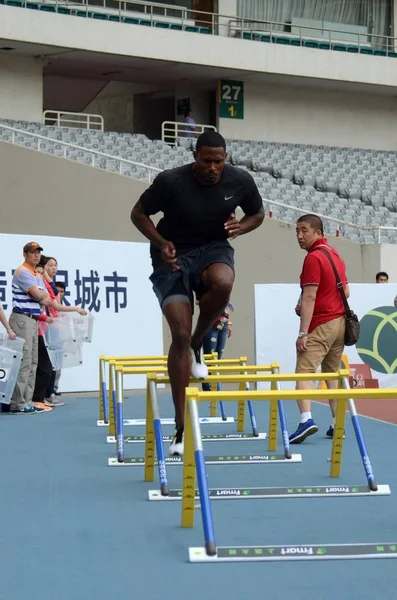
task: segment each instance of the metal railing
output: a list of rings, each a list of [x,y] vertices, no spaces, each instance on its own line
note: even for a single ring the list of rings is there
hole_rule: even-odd
[[[389,51],[393,52],[395,47],[397,38],[383,35],[369,33],[362,33],[346,30],[321,28],[304,24],[300,25],[286,22],[269,21],[235,18],[229,21],[229,35],[232,37],[240,37],[249,35],[251,39],[256,40],[267,34],[270,37],[269,42],[276,42],[277,38],[284,37],[298,40],[300,47],[304,45],[305,41],[312,40],[317,42],[328,43],[331,49],[332,44],[340,46],[357,46],[357,49],[373,47],[377,49],[384,49],[387,55]],[[349,40],[343,38],[342,36],[350,36]]]
[[[215,126],[204,124],[191,124],[183,122],[178,122],[166,121],[162,123],[161,132],[161,139],[167,143],[176,146],[179,139],[184,139],[186,140],[198,137],[202,132],[210,130],[217,131]]]
[[[147,172],[147,180],[150,184],[157,174],[163,170],[161,169],[125,159],[115,155],[111,155],[95,150],[43,136],[20,129],[0,124],[0,130],[11,131],[11,139],[9,140],[0,138],[0,141],[21,145],[25,144],[21,141],[16,140],[17,136],[26,136],[32,138],[37,144],[35,149],[39,151],[45,151],[43,144],[61,145],[64,149],[63,158],[69,158],[68,151],[82,151],[92,155],[90,166],[97,167],[96,159],[101,158],[110,159],[119,162],[119,174],[123,174],[122,165],[143,169]],[[324,224],[331,223],[335,224],[336,235],[338,235],[343,228],[348,227],[360,231],[365,231],[376,234],[377,239],[376,243],[382,243],[381,234],[382,231],[397,231],[397,227],[389,226],[366,226],[321,214],[312,210],[311,212],[317,215],[323,220]],[[294,212],[298,215],[303,214],[307,214],[308,210],[273,200],[263,198],[264,205],[277,206]],[[292,222],[284,218],[281,221],[293,224]]]
[[[358,231],[366,231],[375,234],[377,238],[376,243],[382,243],[381,236],[381,231],[393,231],[397,232],[397,227],[391,226],[369,225],[367,226],[339,219],[318,213],[314,210],[310,210],[310,214],[315,214],[320,217],[324,224],[328,222],[336,224],[335,233],[338,237],[341,230],[347,227],[348,228],[356,229]],[[268,205],[277,206],[297,213],[297,217],[302,214],[308,214],[308,208],[305,209],[293,206],[277,201],[266,199],[262,201]],[[283,218],[282,221],[294,224],[293,222]]]
[[[141,169],[147,171],[147,180],[150,184],[157,174],[163,170],[161,169],[119,157],[115,155],[111,155],[92,149],[43,136],[20,129],[0,124],[0,133],[3,129],[11,132],[11,140],[8,140],[0,138],[0,141],[21,145],[25,145],[16,140],[17,136],[27,136],[33,139],[37,144],[34,149],[38,151],[44,151],[43,145],[46,144],[60,145],[64,149],[63,154],[63,158],[69,158],[68,151],[82,151],[91,155],[93,157],[89,166],[97,167],[97,163],[96,158],[101,158],[110,159],[119,162],[119,174],[123,174],[123,165]]]
[[[102,116],[97,114],[93,114],[72,112],[51,110],[45,110],[43,113],[43,124],[61,127],[67,127],[67,126],[104,131],[104,120]]]
[[[64,12],[65,8],[70,9],[72,14],[85,12],[86,16],[91,16],[96,12],[106,12],[113,15],[118,14],[120,22],[125,17],[132,17],[137,16],[137,25],[141,19],[145,25],[154,27],[163,25],[168,19],[170,24],[177,23],[181,29],[191,26],[204,27],[207,34],[245,38],[247,33],[249,38],[255,40],[266,33],[270,35],[270,42],[276,42],[277,37],[281,36],[298,39],[301,47],[309,38],[329,44],[331,50],[333,44],[352,46],[356,45],[358,49],[371,46],[384,51],[386,56],[392,53],[397,46],[397,37],[370,33],[366,34],[355,31],[325,28],[288,22],[268,21],[255,18],[239,17],[235,15],[216,13],[190,9],[180,6],[135,0],[44,0],[43,3],[54,6],[55,12]],[[21,0],[23,8],[29,6],[29,0]],[[342,40],[340,35],[351,36],[351,41]]]

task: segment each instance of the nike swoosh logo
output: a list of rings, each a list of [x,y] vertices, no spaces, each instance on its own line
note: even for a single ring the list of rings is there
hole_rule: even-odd
[[[235,196],[229,196],[231,197],[226,197],[224,198],[225,200],[226,201],[233,198]]]

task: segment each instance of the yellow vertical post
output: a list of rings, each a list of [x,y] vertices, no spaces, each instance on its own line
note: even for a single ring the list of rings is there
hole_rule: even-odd
[[[210,417],[216,417],[217,411],[217,402],[213,400],[211,400],[210,403]],[[216,360],[218,357],[218,353],[216,352],[212,352],[211,355],[210,354],[212,360]],[[210,387],[212,391],[212,384],[210,384]],[[212,366],[216,366],[218,365],[214,365]]]
[[[210,403],[210,417],[216,417],[217,413],[217,403],[215,400],[211,400]],[[212,383],[208,385],[210,385],[210,388],[212,391],[214,383],[213,385]],[[211,374],[213,373],[212,371]],[[219,374],[218,372],[217,374]]]
[[[345,423],[347,404],[347,394],[346,397],[338,399],[333,439],[331,459],[330,477],[340,477],[341,471],[343,448],[343,439],[345,427]],[[339,388],[342,388],[342,372],[345,376],[346,371],[341,371],[339,382]]]
[[[116,436],[115,419],[114,408],[113,395],[115,390],[114,387],[114,372],[116,364],[116,361],[109,361],[109,389],[108,393],[109,409],[109,436]]]
[[[239,400],[237,404],[238,421],[237,426],[237,432],[244,432],[245,426],[245,404],[246,404],[245,400]],[[246,363],[246,357],[239,357],[240,366],[244,366]],[[245,391],[245,384],[240,382],[239,387],[239,391]]]
[[[102,363],[104,360],[104,356],[100,356],[99,359],[99,420],[104,420],[103,399],[103,387],[102,368]]]
[[[145,448],[145,475],[144,477],[145,481],[154,481],[155,455],[155,439],[153,417],[153,413],[151,397],[150,382],[151,381],[155,380],[155,376],[149,374],[147,377],[146,392],[146,425]]]
[[[211,402],[210,400],[210,417],[216,417],[217,413],[217,402],[212,400]],[[211,387],[212,389],[212,386]]]
[[[244,432],[245,426],[245,400],[239,400],[238,403],[238,414],[237,431],[240,432]],[[245,383],[240,381],[239,386],[239,390],[240,392],[245,391]]]
[[[269,422],[269,427],[268,450],[271,451],[277,451],[277,433],[278,411],[278,405],[276,399],[270,399]],[[277,390],[276,382],[271,381],[271,390]]]
[[[182,497],[182,510],[181,525],[183,528],[194,527],[195,511],[196,481],[196,474],[194,452],[194,446],[192,424],[189,403],[191,398],[198,400],[198,388],[186,388],[185,418],[184,437],[184,453],[183,474]]]

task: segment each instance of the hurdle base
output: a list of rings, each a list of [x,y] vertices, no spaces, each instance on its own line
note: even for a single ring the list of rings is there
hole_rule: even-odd
[[[226,421],[219,417],[200,417],[200,424],[207,425],[215,424],[227,424],[234,423],[235,421],[234,417],[227,417]],[[125,426],[146,426],[146,419],[124,419],[123,424]],[[168,425],[175,426],[175,422],[174,418],[165,418],[161,419],[161,425]],[[97,420],[97,426],[108,426],[109,424],[102,420]]]
[[[347,486],[335,487],[329,486],[297,488],[217,488],[208,490],[211,500],[258,499],[310,498],[360,497],[377,496],[387,496],[391,494],[390,485],[379,485],[376,492],[370,491],[367,486]],[[148,499],[151,501],[181,501],[182,497],[182,490],[169,490],[169,494],[166,498],[162,495],[160,490],[148,490]],[[197,489],[195,499],[199,500],[198,490]]]
[[[207,456],[205,463],[208,465],[224,465],[247,464],[276,464],[280,463],[289,464],[298,463],[302,462],[302,458],[301,454],[293,454],[291,459],[286,459],[284,455],[241,455]],[[131,467],[140,466],[145,466],[145,460],[143,457],[135,458],[125,458],[123,463],[118,462],[116,458],[112,457],[108,459],[108,466],[112,467],[117,466]],[[183,457],[169,457],[165,459],[166,466],[183,466]],[[154,462],[157,466],[157,461]]]
[[[189,547],[189,562],[194,563],[244,562],[283,561],[363,559],[397,558],[397,542],[377,543],[379,544],[362,543],[340,544],[304,545],[282,546],[278,545],[270,546],[244,546],[218,547],[216,556],[209,556],[205,548],[197,547]]]
[[[225,442],[248,441],[266,440],[268,437],[267,433],[259,433],[256,437],[250,433],[229,433],[227,434],[202,434],[202,438],[203,442]],[[137,436],[124,436],[124,443],[145,443],[145,436],[143,435]],[[174,436],[170,435],[163,435],[163,443],[169,443],[173,440]],[[116,444],[116,436],[111,436],[107,436],[106,443],[111,444]]]

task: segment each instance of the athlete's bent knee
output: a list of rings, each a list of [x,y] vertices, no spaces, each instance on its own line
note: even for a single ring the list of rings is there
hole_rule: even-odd
[[[218,278],[212,282],[211,290],[215,292],[228,298],[231,293],[233,285],[233,281],[228,277],[221,277],[223,278]]]
[[[171,331],[172,341],[173,345],[179,350],[184,350],[190,346],[191,338],[191,332],[183,323],[178,323],[173,327]]]

